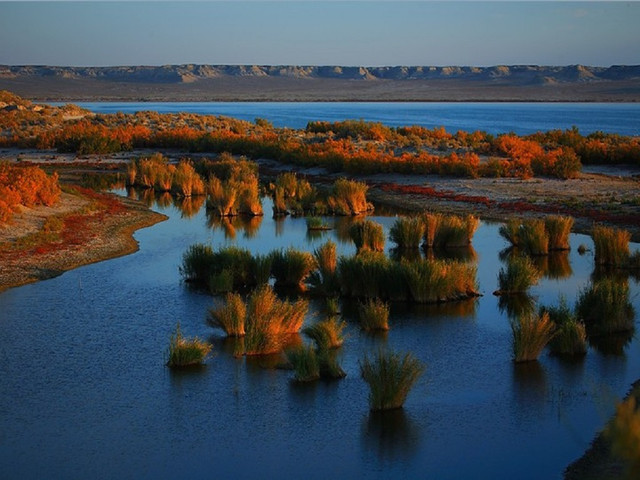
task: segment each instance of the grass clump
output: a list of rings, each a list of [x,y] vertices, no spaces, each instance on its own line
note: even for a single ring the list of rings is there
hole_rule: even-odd
[[[597,225],[593,227],[592,235],[595,247],[595,260],[596,264],[601,265],[622,266],[626,265],[630,257],[629,246],[629,242],[631,238],[631,234],[626,230]]]
[[[329,230],[332,228],[320,217],[315,216],[313,217],[306,217],[307,230]]]
[[[551,352],[557,355],[568,356],[576,356],[586,354],[587,348],[587,342],[586,331],[584,323],[578,320],[574,312],[568,306],[564,297],[561,297],[559,305],[554,307],[542,307],[539,312],[540,315],[547,313],[555,326],[555,335],[549,344]]]
[[[293,367],[295,374],[294,379],[298,382],[308,382],[316,380],[320,378],[320,368],[318,356],[312,346],[299,346],[299,347],[287,350],[286,355],[288,361]]]
[[[245,302],[239,294],[230,293],[226,296],[224,305],[216,309],[210,309],[208,319],[211,326],[221,328],[227,336],[234,337],[244,336],[246,332],[245,327],[246,316],[247,310]]]
[[[276,281],[276,286],[304,289],[303,283],[315,267],[315,262],[313,256],[307,252],[297,250],[293,248],[289,248],[286,250],[275,250],[270,254],[271,262],[271,272]]]
[[[570,250],[569,238],[574,222],[573,217],[557,216],[550,216],[545,219],[545,227],[548,237],[548,246],[549,250]]]
[[[373,299],[369,299],[364,302],[359,304],[358,311],[360,324],[362,329],[368,332],[381,331],[385,331],[389,330],[389,326],[388,322],[390,309],[389,305],[377,298]]]
[[[441,216],[439,220],[433,243],[432,245],[426,245],[438,248],[453,248],[466,247],[470,245],[473,236],[479,224],[479,219],[473,215],[469,215],[463,218],[454,215],[448,216]]]
[[[185,281],[205,285],[209,280],[215,259],[214,252],[210,245],[198,244],[190,245],[183,255],[181,268],[179,268],[180,274],[184,277]]]
[[[344,336],[343,331],[346,326],[346,322],[339,320],[337,316],[333,316],[327,319],[306,327],[301,331],[314,341],[318,350],[326,350],[335,349],[341,347],[344,341]]]
[[[183,337],[181,331],[179,323],[177,323],[175,332],[171,335],[169,348],[167,366],[174,368],[201,364],[211,352],[212,347],[207,343],[202,341],[197,338],[189,339]]]
[[[631,394],[627,399],[617,405],[615,415],[607,427],[605,431],[606,438],[610,441],[612,454],[622,459],[627,463],[626,479],[636,479],[640,477],[640,407],[637,402],[637,396]]]
[[[519,256],[508,259],[506,269],[502,267],[498,275],[499,290],[493,293],[498,295],[526,293],[530,286],[535,285],[538,281],[540,277],[540,273],[528,257]]]
[[[455,261],[445,260],[421,260],[412,262],[404,260],[400,263],[403,275],[412,300],[418,303],[433,303],[461,299],[477,295],[476,272],[476,266]]]
[[[367,203],[366,194],[369,188],[365,183],[341,178],[334,183],[332,192],[327,201],[330,211],[338,215],[358,215],[367,212],[373,208]]]
[[[337,292],[339,287],[336,271],[337,267],[337,248],[335,243],[331,241],[327,242],[314,250],[313,254],[313,258],[315,262],[315,269],[311,274],[309,278],[309,282],[313,287],[314,291],[323,295],[331,295]]]
[[[389,232],[389,239],[401,249],[418,249],[424,236],[425,226],[421,218],[417,217],[399,217],[392,226]]]
[[[279,300],[269,285],[255,290],[249,297],[245,322],[246,333],[245,338],[245,355],[261,355],[275,353],[281,350],[287,337],[298,332],[302,326],[308,307],[308,302],[304,300],[299,300],[292,302]]]
[[[518,246],[522,250],[530,255],[538,256],[539,255],[547,255],[549,252],[549,237],[547,233],[544,220],[527,220],[523,222],[520,228],[518,240],[519,240]]]
[[[513,336],[513,358],[516,363],[532,361],[536,360],[543,349],[553,338],[555,334],[555,327],[553,322],[551,321],[548,313],[545,312],[541,315],[523,315],[510,322]]]
[[[352,225],[349,230],[350,237],[356,246],[358,253],[362,251],[373,251],[380,252],[384,250],[385,237],[382,225],[369,220],[366,220],[361,222],[357,222]]]
[[[367,356],[360,364],[361,376],[370,387],[369,404],[372,411],[395,409],[403,406],[408,394],[425,369],[421,362],[408,353],[403,356],[392,352],[379,352],[372,361]]]
[[[579,294],[576,306],[576,312],[579,318],[583,319],[589,336],[609,335],[613,333],[634,331],[634,323],[635,311],[629,299],[629,287],[627,282],[606,278],[594,283]]]

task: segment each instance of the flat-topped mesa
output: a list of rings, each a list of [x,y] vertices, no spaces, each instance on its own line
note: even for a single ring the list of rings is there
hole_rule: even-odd
[[[354,80],[432,80],[453,78],[470,80],[503,81],[507,79],[511,82],[518,84],[549,82],[592,82],[640,79],[640,65],[600,67],[577,65],[561,66],[516,65],[512,66],[502,65],[486,67],[462,66],[388,66],[374,67],[350,66],[250,65],[206,65],[184,64],[183,65],[141,66],[77,67],[31,65],[19,66],[0,65],[0,78],[16,78],[53,77],[71,79],[91,79],[124,82],[169,83],[189,83],[200,80],[224,77],[269,77],[347,79]]]

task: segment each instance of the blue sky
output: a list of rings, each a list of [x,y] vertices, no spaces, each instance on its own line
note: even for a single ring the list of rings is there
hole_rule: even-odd
[[[614,64],[640,64],[640,2],[481,2],[445,1],[441,2],[321,1],[248,2],[237,0],[196,2],[0,2],[0,64],[18,65],[33,64],[91,66],[120,65],[155,65],[188,63],[281,65],[286,64],[321,65],[463,65],[532,64],[555,65],[578,64],[608,66]]]

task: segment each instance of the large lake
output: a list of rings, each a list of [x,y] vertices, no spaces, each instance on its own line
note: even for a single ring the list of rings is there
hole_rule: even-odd
[[[339,354],[346,379],[300,386],[291,382],[292,372],[270,368],[258,359],[233,357],[233,345],[205,323],[207,309],[221,300],[186,288],[178,272],[183,251],[195,242],[246,247],[257,254],[288,246],[312,250],[330,238],[344,255],[356,250],[343,234],[351,219],[327,218],[336,229],[309,238],[303,218],[272,219],[270,201],[264,201],[265,217],[224,227],[208,219],[203,208],[191,218],[166,200],[151,207],[171,217],[167,221],[135,233],[141,249],[135,254],[79,268],[56,278],[0,293],[0,477],[8,479],[60,479],[359,478],[475,478],[560,479],[565,466],[581,455],[640,372],[640,343],[636,337],[615,348],[592,345],[583,360],[568,361],[543,353],[538,363],[516,366],[511,359],[511,334],[507,312],[492,293],[497,287],[497,273],[503,264],[499,251],[508,245],[497,234],[498,224],[482,223],[473,240],[475,252],[467,258],[477,265],[481,298],[441,306],[421,307],[393,304],[388,335],[370,337],[359,330],[352,303],[342,303],[348,337]],[[358,361],[382,348],[414,353],[428,368],[409,396],[403,410],[382,416],[369,413],[366,384],[360,379]],[[593,246],[589,236],[574,234],[571,239],[572,248],[531,292],[540,304],[555,304],[563,293],[571,306],[582,288],[588,285],[594,268],[593,254],[578,255],[578,245]],[[173,372],[164,365],[169,336],[179,320],[186,336],[198,336],[213,342],[215,355],[203,369]],[[631,299],[637,313],[640,309],[640,285],[630,279]],[[322,318],[320,304],[313,301],[308,323]],[[373,216],[388,231],[394,216]]]
[[[192,113],[227,116],[253,121],[257,118],[266,118],[278,127],[304,128],[309,121],[321,120],[334,122],[349,119],[361,119],[393,126],[419,125],[431,128],[444,126],[449,132],[482,130],[494,134],[513,132],[519,134],[527,134],[555,129],[566,129],[575,126],[584,134],[600,131],[625,135],[640,135],[640,104],[634,103],[437,103],[355,102],[351,103],[339,102],[298,103],[286,102],[190,102],[186,103],[170,102],[129,103],[123,102],[88,102],[77,104],[96,113],[134,113],[145,109],[162,113],[188,112]]]

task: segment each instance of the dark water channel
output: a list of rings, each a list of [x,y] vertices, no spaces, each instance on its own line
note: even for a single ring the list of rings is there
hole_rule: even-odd
[[[591,347],[583,361],[569,362],[543,353],[537,363],[516,367],[511,360],[511,333],[506,312],[498,307],[497,274],[502,264],[498,252],[507,245],[497,234],[498,225],[482,223],[473,240],[482,296],[477,300],[436,307],[392,306],[391,330],[385,337],[362,334],[347,304],[348,337],[339,354],[347,377],[341,381],[301,386],[291,383],[292,372],[265,368],[264,360],[232,357],[233,347],[205,323],[206,310],[215,303],[211,296],[191,291],[182,284],[178,269],[184,249],[196,242],[239,245],[261,253],[287,246],[311,249],[332,238],[345,255],[354,252],[339,228],[309,239],[304,219],[271,220],[269,203],[264,202],[266,216],[248,225],[236,224],[234,239],[229,229],[208,226],[204,209],[187,219],[173,206],[155,206],[170,220],[136,233],[140,252],[70,271],[54,279],[0,293],[0,477],[8,479],[167,478],[516,478],[521,479],[560,478],[566,465],[580,456],[614,409],[614,404],[640,376],[640,345],[635,337],[619,354],[604,354]],[[370,415],[367,402],[368,388],[359,375],[358,360],[382,347],[414,353],[428,368],[410,395],[403,410],[384,415]],[[572,275],[563,279],[546,278],[530,290],[541,304],[556,304],[562,292],[572,306],[580,289],[588,284],[593,268],[593,255],[578,255],[577,245],[593,246],[588,236],[573,235],[568,260]],[[201,369],[175,372],[164,366],[169,337],[179,320],[185,335],[210,339],[216,355]],[[632,304],[640,312],[639,284],[630,278]],[[373,217],[388,229],[394,217]],[[313,303],[312,314],[320,319],[319,306]]]

